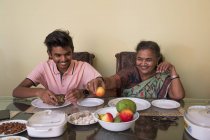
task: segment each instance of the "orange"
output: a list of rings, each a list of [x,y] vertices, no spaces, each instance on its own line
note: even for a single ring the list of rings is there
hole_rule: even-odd
[[[100,97],[104,96],[105,92],[105,89],[102,87],[98,87],[96,91],[96,96]]]

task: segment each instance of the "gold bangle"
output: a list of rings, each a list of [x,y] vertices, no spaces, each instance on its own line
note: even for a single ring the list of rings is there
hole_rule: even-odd
[[[180,78],[179,75],[173,75],[172,77],[171,75],[171,80],[175,79]]]

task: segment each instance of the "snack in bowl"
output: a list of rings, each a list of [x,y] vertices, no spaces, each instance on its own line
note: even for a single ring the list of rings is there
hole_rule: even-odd
[[[9,122],[4,122],[1,124],[0,125],[0,132],[1,136],[3,133],[3,135],[7,135],[16,134],[25,130],[26,130],[26,124],[24,123],[12,121],[7,121]]]
[[[60,106],[64,104],[65,102],[65,95],[63,94],[58,94],[54,96],[57,98],[57,105]]]
[[[93,124],[97,122],[93,117],[92,113],[89,111],[84,111],[80,112],[74,113],[68,116],[68,122],[75,125],[88,125]]]
[[[133,119],[130,121],[125,122],[121,121],[121,120],[118,115],[119,115],[119,113],[116,108],[117,107],[104,107],[106,108],[102,108],[94,112],[94,116],[95,120],[99,122],[99,123],[103,128],[108,130],[111,131],[123,131],[129,129],[135,122],[139,117],[139,113],[137,112],[136,111],[133,115]],[[114,118],[113,122],[107,122],[99,119],[100,114],[105,114],[107,113],[111,113]]]

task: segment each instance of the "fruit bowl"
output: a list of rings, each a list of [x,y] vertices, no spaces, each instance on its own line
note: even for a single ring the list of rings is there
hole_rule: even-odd
[[[139,117],[139,113],[137,112],[134,114],[133,119],[133,120],[126,122],[108,122],[100,120],[98,114],[100,114],[111,113],[113,116],[114,118],[118,113],[116,109],[116,107],[104,107],[106,108],[102,108],[94,112],[94,116],[93,114],[95,120],[99,122],[99,123],[103,128],[108,130],[111,131],[123,131],[128,129],[131,128],[131,127]]]

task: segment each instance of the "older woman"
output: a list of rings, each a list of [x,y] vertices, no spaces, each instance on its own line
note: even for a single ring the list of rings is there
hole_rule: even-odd
[[[104,78],[104,82],[102,82],[97,79],[92,80],[88,85],[87,88],[94,93],[95,93],[98,86],[102,86],[107,89],[122,88],[122,96],[129,97],[135,97],[148,99],[149,98],[166,98],[168,97],[172,99],[178,100],[184,98],[185,92],[183,87],[179,76],[176,71],[175,67],[171,64],[167,62],[162,62],[162,57],[159,46],[156,42],[150,41],[141,41],[137,46],[136,51],[137,55],[136,56],[136,66],[123,69],[112,76]]]

